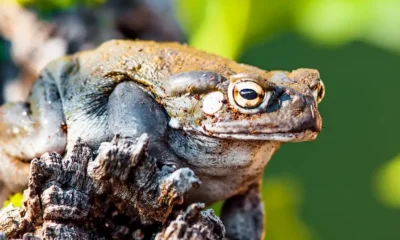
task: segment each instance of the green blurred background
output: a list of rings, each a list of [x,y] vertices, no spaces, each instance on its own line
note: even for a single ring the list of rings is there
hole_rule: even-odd
[[[369,240],[382,239],[389,240],[400,239],[400,79],[398,71],[400,67],[400,1],[378,0],[220,0],[175,0],[174,4],[177,16],[190,45],[268,70],[281,69],[290,70],[302,67],[319,69],[326,88],[326,96],[319,107],[324,120],[324,128],[317,140],[313,142],[284,145],[274,157],[266,169],[263,191],[267,220],[267,240],[315,240],[362,239]],[[23,2],[48,7],[63,1],[30,1]],[[75,2],[70,0],[62,8]]]

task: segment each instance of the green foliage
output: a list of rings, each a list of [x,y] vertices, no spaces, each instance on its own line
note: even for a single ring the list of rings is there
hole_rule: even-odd
[[[17,193],[13,195],[8,199],[8,200],[4,202],[3,207],[3,208],[10,204],[10,202],[13,206],[17,207],[21,207],[22,206],[23,196],[21,193]]]
[[[384,0],[306,0],[302,6],[301,10],[295,14],[294,28],[302,34],[319,43],[330,45],[334,45],[343,44],[353,40],[361,40],[378,45],[382,47],[398,51],[400,50],[400,33],[399,29],[400,23],[400,15],[398,14],[400,7],[400,1]]]
[[[195,0],[191,1],[177,0],[177,13],[180,20],[189,37],[190,45],[231,58],[236,58],[244,49],[248,44],[253,43],[267,35],[271,34],[287,24],[287,18],[288,8],[293,0],[284,0],[280,1],[268,0],[243,0],[239,1],[223,0]]]
[[[339,44],[347,42],[360,36],[364,30],[364,26],[367,22],[369,14],[369,7],[364,0],[359,1],[339,0],[330,1],[318,0],[308,0],[303,3],[301,10],[294,13],[295,17],[295,28],[301,33],[320,43],[327,44]]]
[[[190,45],[231,58],[236,58],[250,45],[258,42],[286,30],[295,31],[307,38],[320,44],[332,46],[344,44],[354,40],[362,40],[386,48],[400,51],[400,33],[398,29],[400,25],[400,1],[386,0],[283,0],[279,1],[269,0],[195,0],[189,1],[177,0],[177,15],[188,35]]]

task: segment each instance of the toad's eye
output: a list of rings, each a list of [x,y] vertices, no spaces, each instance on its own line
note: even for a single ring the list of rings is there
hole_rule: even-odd
[[[318,84],[313,91],[313,95],[317,103],[320,103],[324,97],[325,95],[325,88],[324,84],[321,79]]]
[[[230,104],[241,113],[246,114],[255,114],[264,111],[268,105],[274,89],[273,85],[269,85],[268,89],[266,90],[258,83],[250,79],[242,79],[244,80],[231,81],[231,82],[228,88],[228,96]]]
[[[242,82],[236,83],[233,89],[233,96],[235,103],[239,106],[243,108],[249,109],[258,107],[263,101],[264,99],[264,95],[265,93],[262,87],[258,84],[252,81],[246,81]]]

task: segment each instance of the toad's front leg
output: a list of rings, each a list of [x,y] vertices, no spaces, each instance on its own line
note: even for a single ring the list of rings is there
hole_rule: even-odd
[[[66,140],[65,123],[63,109],[59,93],[53,76],[49,70],[45,69],[33,87],[28,101],[24,103],[9,103],[0,107],[0,181],[4,182],[4,185],[12,191],[20,191],[26,187],[28,182],[29,165],[28,162],[35,157],[39,157],[44,153],[49,151],[54,152],[63,153],[66,145]]]
[[[178,167],[182,167],[179,160],[167,145],[167,116],[162,106],[138,85],[134,82],[124,82],[119,84],[118,84],[110,95],[107,106],[110,132],[114,135],[118,135],[135,138],[139,137],[145,133],[149,136],[148,154],[156,159],[158,163],[162,165],[173,166],[172,170]]]
[[[225,201],[222,211],[221,219],[225,225],[226,231],[226,237],[230,240],[250,240],[263,239],[264,231],[264,214],[263,207],[260,195],[260,184],[254,184],[243,194],[234,196]]]

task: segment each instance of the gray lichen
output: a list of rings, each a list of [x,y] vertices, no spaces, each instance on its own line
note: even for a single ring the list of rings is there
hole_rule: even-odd
[[[222,222],[214,214],[212,210],[202,211],[204,204],[192,204],[184,211],[182,205],[186,193],[191,189],[199,186],[200,182],[191,169],[183,168],[172,172],[168,169],[157,166],[156,160],[149,157],[146,152],[148,143],[148,137],[145,133],[139,139],[124,138],[117,136],[109,143],[103,143],[95,155],[85,142],[78,140],[72,152],[63,158],[59,154],[53,153],[44,154],[40,159],[32,159],[28,188],[24,193],[23,208],[16,208],[9,206],[0,212],[0,230],[10,239],[14,238],[33,239],[155,239],[222,239],[225,231]]]

